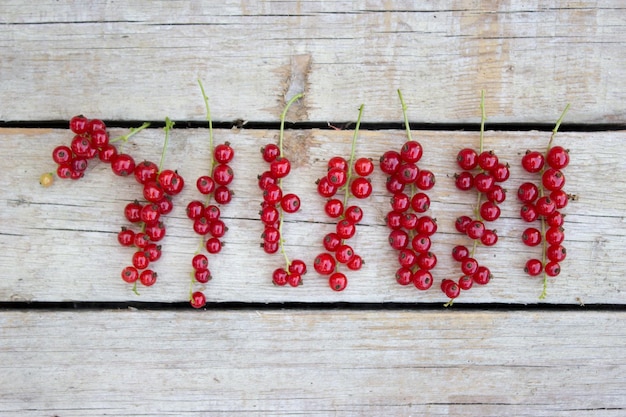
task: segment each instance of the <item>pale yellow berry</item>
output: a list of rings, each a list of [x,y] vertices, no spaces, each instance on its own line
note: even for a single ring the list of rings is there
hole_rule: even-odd
[[[52,185],[54,181],[54,174],[50,172],[41,175],[39,180],[40,184],[44,187],[48,187]]]

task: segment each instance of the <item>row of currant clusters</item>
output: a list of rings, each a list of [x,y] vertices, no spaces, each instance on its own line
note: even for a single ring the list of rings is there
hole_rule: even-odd
[[[123,214],[134,227],[124,226],[117,236],[121,245],[134,248],[131,264],[123,268],[121,276],[137,293],[137,281],[148,287],[156,282],[157,274],[150,265],[161,257],[161,246],[157,243],[166,235],[165,217],[173,208],[172,198],[183,189],[185,181],[175,170],[163,169],[165,150],[173,123],[166,118],[165,142],[159,165],[150,161],[136,163],[132,157],[115,146],[115,142],[125,143],[133,135],[147,127],[147,123],[116,139],[109,139],[105,124],[99,120],[76,116],[70,120],[70,129],[75,134],[70,146],[60,145],[53,150],[52,158],[58,165],[56,172],[59,178],[79,179],[83,177],[89,161],[97,156],[101,161],[111,164],[112,171],[118,176],[133,176],[143,188],[142,197],[127,204]],[[398,151],[389,150],[380,157],[379,168],[387,177],[386,188],[391,195],[389,211],[385,219],[389,230],[389,244],[397,253],[398,268],[394,277],[400,285],[414,284],[418,290],[429,290],[434,281],[431,271],[437,265],[437,257],[431,250],[431,237],[437,232],[437,221],[428,214],[430,199],[427,192],[435,186],[435,174],[418,166],[423,153],[422,144],[412,139],[402,93],[398,90],[408,139]],[[468,148],[458,151],[457,162],[462,172],[455,174],[455,186],[462,191],[477,190],[477,198],[474,213],[456,218],[455,228],[470,239],[472,245],[457,245],[452,252],[452,258],[461,265],[458,279],[442,279],[440,289],[452,301],[475,284],[485,286],[492,278],[489,268],[478,263],[475,256],[478,246],[492,247],[499,240],[495,228],[487,227],[500,217],[500,206],[507,196],[502,185],[509,177],[509,165],[501,161],[494,152],[482,150],[485,116],[483,95],[480,102],[482,110],[479,150]],[[329,287],[339,292],[347,288],[348,280],[344,268],[354,271],[361,269],[364,261],[349,243],[364,213],[358,204],[350,204],[350,198],[367,199],[373,191],[369,176],[376,167],[370,158],[356,158],[356,147],[363,106],[360,106],[349,159],[338,155],[329,159],[327,174],[316,182],[318,194],[325,199],[325,214],[336,222],[335,230],[323,236],[321,246],[325,249],[312,261],[315,272],[328,278]],[[520,215],[526,222],[541,221],[540,229],[529,227],[522,235],[523,242],[531,247],[543,243],[542,257],[528,260],[525,269],[529,275],[536,276],[544,272],[544,288],[541,298],[546,296],[547,277],[560,274],[560,262],[565,259],[563,215],[560,211],[571,197],[563,189],[565,177],[562,171],[569,163],[568,151],[559,146],[551,146],[567,107],[555,127],[546,152],[528,151],[520,162],[526,171],[542,175],[538,184],[524,183],[519,187],[518,197],[523,203]],[[211,156],[209,174],[200,176],[195,187],[206,199],[189,201],[185,211],[193,223],[193,230],[202,237],[193,257],[189,297],[192,307],[199,308],[207,304],[202,286],[212,278],[207,254],[218,254],[228,228],[221,217],[221,207],[229,203],[234,195],[228,187],[235,176],[230,164],[236,153],[228,142],[215,146],[208,99],[200,82],[207,113]],[[269,168],[257,177],[263,200],[259,215],[264,227],[261,246],[267,254],[282,253],[285,265],[274,270],[271,281],[278,286],[300,286],[308,265],[301,259],[289,260],[283,237],[284,216],[300,210],[300,199],[296,194],[283,192],[282,181],[291,171],[290,161],[283,151],[284,123],[289,107],[303,95],[297,95],[288,102],[281,115],[281,124],[278,144],[269,143],[260,150]],[[50,173],[42,175],[42,184],[49,185],[53,178]]]

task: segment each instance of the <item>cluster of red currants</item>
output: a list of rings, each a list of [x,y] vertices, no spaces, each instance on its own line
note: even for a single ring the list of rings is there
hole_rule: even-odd
[[[186,210],[187,215],[193,222],[193,230],[203,238],[201,246],[192,259],[194,281],[200,284],[205,284],[212,278],[209,268],[208,256],[200,252],[204,249],[210,254],[215,254],[221,251],[222,243],[220,239],[224,236],[228,229],[221,217],[221,211],[219,205],[227,205],[232,200],[232,191],[227,187],[234,180],[234,173],[229,164],[234,157],[234,150],[227,141],[226,143],[217,145],[212,151],[212,164],[211,175],[204,175],[199,177],[196,182],[196,186],[199,192],[207,197],[206,203],[196,199],[188,203]],[[202,308],[206,303],[206,297],[202,291],[192,291],[190,298],[191,305],[195,308]],[[211,196],[217,204],[210,204]]]
[[[328,161],[328,172],[326,176],[318,180],[318,193],[327,200],[324,207],[327,216],[337,220],[335,231],[325,235],[323,239],[323,245],[326,251],[319,254],[314,261],[314,269],[321,275],[329,276],[329,287],[335,291],[341,291],[345,289],[348,283],[347,276],[342,272],[338,270],[338,264],[344,264],[348,269],[356,271],[362,268],[363,260],[346,241],[355,236],[357,224],[363,219],[363,210],[357,205],[346,206],[350,195],[363,200],[372,194],[372,187],[367,177],[374,171],[374,164],[370,158],[360,158],[353,162],[354,157],[349,161],[340,156],[335,156]],[[334,197],[338,191],[343,191],[344,195],[343,200]],[[320,186],[321,183],[326,183],[332,186]],[[358,176],[352,179],[352,173]]]
[[[392,195],[390,200],[391,210],[386,216],[385,221],[387,226],[391,231],[388,239],[390,246],[398,252],[398,259],[399,267],[395,275],[396,281],[403,286],[412,283],[420,290],[427,290],[432,286],[433,278],[430,271],[437,265],[437,257],[431,250],[431,238],[437,230],[436,220],[430,216],[424,214],[430,208],[430,198],[424,191],[430,190],[435,184],[435,176],[431,171],[419,168],[417,164],[422,157],[423,151],[421,144],[413,140],[409,140],[403,144],[400,152],[389,150],[380,157],[380,169],[387,175],[386,188]]]
[[[569,155],[567,150],[560,146],[550,147],[545,155],[537,151],[527,151],[521,160],[522,166],[528,173],[538,173],[542,176],[539,187],[531,182],[522,183],[518,189],[518,198],[523,204],[519,214],[525,222],[533,222],[539,219],[542,223],[541,230],[534,227],[527,228],[522,234],[522,241],[529,246],[535,246],[544,243],[542,260],[534,258],[526,262],[525,271],[532,276],[538,276],[543,270],[547,276],[553,277],[560,274],[560,263],[566,258],[566,249],[562,245],[565,236],[563,227],[564,217],[560,210],[566,206],[570,197],[563,189],[565,182],[565,176],[562,170],[569,164]]]

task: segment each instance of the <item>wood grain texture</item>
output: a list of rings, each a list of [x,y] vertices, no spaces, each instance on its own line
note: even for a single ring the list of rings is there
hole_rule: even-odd
[[[42,2],[26,7],[22,1],[3,1],[0,5],[0,47],[4,53],[0,65],[0,89],[4,103],[12,103],[0,109],[0,120],[62,120],[80,112],[111,120],[160,120],[166,115],[179,120],[203,120],[202,104],[197,98],[196,78],[204,78],[214,105],[214,119],[222,121],[242,120],[275,121],[288,93],[304,89],[307,95],[298,114],[299,120],[330,121],[352,120],[355,103],[365,102],[370,108],[363,121],[373,122],[401,120],[395,92],[400,87],[414,107],[410,119],[422,122],[463,122],[474,120],[476,98],[482,88],[487,91],[487,107],[495,122],[552,122],[554,111],[572,102],[571,118],[579,123],[622,123],[626,122],[625,8],[621,0],[583,1],[560,5],[550,1],[451,1],[413,2],[225,1],[209,5],[192,1],[137,1],[123,4],[104,0],[88,2]]]
[[[0,414],[8,416],[185,415],[354,416],[358,415],[431,416],[585,416],[621,416],[626,408],[625,350],[626,316],[616,312],[435,312],[329,311],[216,311],[204,313],[160,311],[0,312],[0,359]]]
[[[93,164],[85,178],[76,182],[59,180],[50,188],[43,189],[38,183],[39,174],[55,168],[49,154],[56,145],[72,140],[67,130],[0,129],[0,154],[12,156],[4,161],[5,181],[0,193],[0,277],[0,301],[148,301],[181,302],[188,298],[192,256],[200,242],[184,212],[187,202],[201,197],[194,187],[195,179],[206,172],[208,164],[207,129],[174,129],[164,166],[177,169],[187,180],[186,190],[175,199],[176,208],[166,221],[169,233],[162,242],[164,255],[155,265],[160,279],[154,287],[142,289],[137,297],[119,276],[121,269],[130,263],[133,250],[117,245],[116,234],[122,226],[129,226],[122,215],[125,205],[142,195],[134,179],[115,177],[106,164]],[[433,250],[440,260],[434,272],[436,283],[428,293],[395,283],[396,254],[387,243],[388,230],[383,220],[390,207],[382,173],[377,169],[371,179],[375,190],[371,199],[360,203],[366,215],[352,244],[367,262],[361,271],[348,273],[349,285],[345,292],[335,293],[328,288],[327,280],[314,272],[311,263],[322,250],[321,239],[335,226],[323,213],[323,199],[315,193],[315,180],[325,174],[327,160],[336,154],[348,156],[353,131],[313,130],[286,131],[286,154],[293,161],[293,172],[284,182],[285,191],[297,193],[302,199],[302,211],[288,217],[284,228],[288,257],[304,259],[310,267],[303,286],[295,289],[274,287],[271,283],[271,272],[284,264],[280,255],[266,255],[259,246],[262,227],[258,215],[261,193],[256,184],[256,175],[267,169],[258,152],[262,145],[276,141],[277,132],[260,130],[216,130],[216,142],[230,141],[237,153],[233,163],[235,199],[221,211],[229,228],[223,252],[209,260],[214,279],[205,286],[209,301],[274,302],[446,302],[444,295],[436,288],[442,278],[457,278],[460,273],[449,254],[455,244],[468,244],[468,240],[454,231],[454,220],[460,215],[471,214],[476,195],[455,190],[453,179],[456,153],[464,146],[477,146],[478,132],[413,131],[414,138],[422,143],[425,151],[419,167],[432,170],[439,181],[430,194],[432,201],[430,214],[438,219],[439,229],[433,240]],[[566,207],[566,247],[568,251],[561,276],[549,281],[548,303],[567,304],[625,303],[623,277],[626,270],[624,215],[626,211],[626,183],[615,179],[625,168],[624,132],[559,133],[556,141],[570,149],[572,161],[567,170],[566,190],[579,198]],[[524,247],[519,236],[528,225],[517,218],[521,204],[514,197],[520,182],[534,179],[521,170],[519,159],[526,149],[545,150],[550,132],[487,132],[485,136],[485,149],[494,149],[501,159],[511,164],[511,179],[505,184],[510,193],[502,208],[503,215],[495,224],[501,239],[495,248],[478,248],[477,259],[491,268],[495,279],[488,285],[465,292],[457,302],[538,303],[542,280],[527,278],[522,269],[527,258],[541,254],[539,248]],[[399,149],[406,139],[403,131],[361,131],[356,155],[377,158],[387,149]],[[138,160],[149,159],[158,161],[164,135],[162,129],[149,129],[132,138],[124,148]],[[113,135],[127,132],[118,128]]]

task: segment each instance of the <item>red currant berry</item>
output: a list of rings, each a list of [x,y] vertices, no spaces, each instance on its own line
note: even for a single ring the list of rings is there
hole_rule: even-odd
[[[223,237],[228,230],[228,228],[222,220],[218,219],[217,219],[210,222],[209,233],[214,237],[219,238]]]
[[[498,158],[494,151],[483,151],[478,157],[478,164],[480,168],[486,171],[490,171],[495,168],[498,164]]]
[[[528,203],[522,206],[520,210],[520,216],[524,221],[528,222],[532,222],[536,220],[539,216],[538,212],[535,205]]]
[[[551,191],[560,190],[565,184],[565,176],[559,169],[550,168],[543,172],[542,179],[542,183],[545,189]]]
[[[429,216],[422,216],[419,220],[416,229],[418,233],[424,235],[428,236],[432,236],[436,232],[438,227],[436,220]]]
[[[458,282],[458,286],[459,286],[461,290],[470,290],[473,285],[473,281],[474,283],[472,276],[464,275],[459,278]]]
[[[372,192],[372,186],[369,180],[363,177],[356,177],[352,182],[350,186],[352,195],[356,198],[360,199],[364,199],[370,196]]]
[[[540,152],[527,150],[525,155],[522,158],[521,162],[523,169],[530,173],[535,173],[540,172],[544,165],[544,156]]]
[[[118,234],[118,242],[123,246],[131,246],[135,243],[134,242],[135,233],[131,230],[122,227],[121,231]]]
[[[196,270],[194,273],[194,277],[196,281],[202,284],[204,284],[211,280],[212,278],[210,271],[207,269],[203,270]]]
[[[209,265],[208,258],[203,254],[196,254],[192,259],[192,266],[195,270],[200,271],[207,270]]]
[[[223,164],[218,164],[213,170],[213,178],[214,182],[220,185],[224,185],[225,186],[231,183],[234,178],[234,173],[229,165]]]
[[[166,228],[163,222],[159,222],[152,225],[147,225],[145,232],[146,234],[152,242],[157,242],[163,239],[166,234]]]
[[[337,156],[333,156],[328,162],[328,169],[330,170],[334,168],[335,168],[339,169],[343,171],[347,171],[348,167],[348,163],[343,157]]]
[[[471,170],[475,168],[478,164],[478,156],[475,150],[467,148],[460,150],[457,156],[457,162],[461,169],[466,170]]]
[[[198,178],[196,182],[196,186],[199,192],[205,195],[207,195],[213,192],[215,188],[215,181],[209,176],[205,175]]]
[[[337,249],[335,253],[335,257],[337,261],[338,262],[344,264],[348,263],[353,257],[354,255],[354,251],[352,247],[348,245],[344,244],[341,244]]]
[[[491,222],[496,220],[500,217],[501,211],[498,205],[495,204],[490,201],[486,201],[481,204],[480,209],[480,215],[484,221],[488,221]]]
[[[294,259],[289,266],[288,269],[291,274],[294,274],[305,275],[307,271],[306,263],[303,261],[298,259]]]
[[[160,217],[159,206],[153,203],[151,204],[147,204],[142,207],[140,214],[140,219],[147,225],[152,225],[158,223]]]
[[[517,195],[519,200],[525,203],[531,203],[535,201],[539,195],[539,190],[537,186],[533,183],[529,182],[525,182],[520,185],[518,189],[518,193]]]
[[[277,252],[279,248],[279,243],[277,242],[263,242],[261,245],[265,253],[269,254],[273,254]]]
[[[390,235],[388,240],[390,245],[393,249],[399,250],[403,249],[407,247],[409,242],[409,236],[405,231],[398,229],[391,231]]]
[[[88,122],[87,131],[87,133],[93,135],[94,132],[98,130],[106,130],[106,126],[104,122],[101,120],[97,119],[93,119]]]
[[[492,246],[496,244],[498,240],[498,236],[495,230],[486,229],[480,239],[482,244],[486,246]]]
[[[173,203],[170,196],[169,195],[165,195],[165,196],[156,202],[156,203],[159,207],[159,212],[161,215],[165,215],[170,213],[173,209],[174,208]]]
[[[145,251],[141,250],[139,250],[133,254],[132,261],[133,266],[139,270],[146,269],[150,262],[148,257]]]
[[[219,219],[221,214],[220,208],[214,205],[208,205],[203,211],[204,217],[211,221]]]
[[[558,169],[562,169],[566,167],[569,163],[569,152],[561,146],[553,146],[548,152],[546,161],[551,168]]]
[[[424,213],[429,209],[430,205],[430,199],[427,194],[421,192],[414,195],[411,199],[411,208],[417,213]]]
[[[510,176],[509,164],[498,163],[495,168],[493,168],[490,172],[496,182],[502,182],[507,181]]]
[[[137,269],[133,266],[127,266],[122,270],[121,275],[122,279],[126,282],[129,283],[133,283],[137,281],[139,277],[139,273]]]
[[[69,164],[70,163],[65,163],[60,165],[59,165],[56,172],[58,177],[63,179],[67,179],[71,178],[72,174],[72,169]]]
[[[291,169],[291,164],[288,158],[278,156],[270,165],[270,171],[275,178],[282,178],[286,177],[289,173]]]
[[[355,235],[356,231],[356,226],[345,218],[337,223],[336,228],[336,232],[338,236],[342,239],[349,239]]]
[[[85,158],[76,156],[70,161],[70,165],[73,172],[72,173],[82,174],[87,168],[88,167],[88,163],[86,159]]]
[[[329,233],[324,237],[323,242],[324,248],[330,252],[335,252],[337,249],[341,244],[341,238],[336,233],[332,232],[330,233]]]
[[[396,272],[395,274],[395,278],[398,284],[402,285],[403,286],[409,285],[412,281],[413,277],[413,275],[412,271],[408,268],[404,267],[400,267]]]
[[[472,277],[473,281],[477,284],[480,285],[485,285],[491,281],[492,275],[490,271],[487,267],[483,266],[479,266],[476,271]]]
[[[419,220],[416,214],[414,213],[403,213],[403,214],[401,218],[401,227],[407,230],[412,230],[416,228],[418,224]]]
[[[279,286],[285,286],[287,283],[289,274],[288,273],[284,268],[278,268],[273,272],[272,277],[272,281],[274,285]]]
[[[189,202],[186,209],[187,217],[193,220],[193,219],[197,219],[204,215],[204,204],[201,202],[197,200],[192,200],[194,201]]]
[[[278,181],[273,175],[270,171],[266,171],[257,177],[258,179],[258,185],[261,190],[265,190],[269,185],[278,185]]]
[[[569,196],[568,195],[565,191],[561,189],[562,190],[556,190],[551,192],[550,195],[550,199],[553,200],[556,206],[556,209],[561,209],[567,206],[569,200]]]
[[[273,184],[268,186],[263,193],[263,198],[265,202],[272,205],[276,205],[281,201],[282,197],[282,192],[281,188],[277,185]]]
[[[147,255],[150,262],[154,262],[161,258],[162,252],[161,246],[153,243],[151,243],[146,246],[145,251]]]
[[[532,228],[527,228],[522,234],[522,241],[528,246],[536,246],[541,243],[542,240],[541,233],[538,229],[534,228],[530,227]]]
[[[184,187],[184,178],[175,171],[167,169],[162,171],[158,174],[157,179],[158,183],[162,186],[165,192],[170,195],[175,195],[180,193]]]
[[[435,254],[429,251],[429,252],[419,254],[418,258],[417,259],[417,264],[421,270],[430,270],[434,268],[436,266],[437,262],[437,258]]]
[[[192,293],[190,301],[190,305],[194,308],[198,309],[204,307],[206,304],[206,298],[204,294],[200,291],[197,291]]]
[[[415,185],[421,190],[429,190],[433,188],[435,184],[435,176],[431,171],[427,170],[421,170],[418,175],[417,179],[415,181]]]
[[[262,208],[260,214],[260,218],[262,222],[266,225],[272,225],[279,221],[280,213],[277,208],[273,205],[267,205]]]
[[[401,159],[406,162],[413,163],[417,163],[421,158],[423,153],[423,149],[420,143],[416,141],[406,141],[402,147],[400,153]]]
[[[327,177],[323,177],[317,181],[317,190],[319,195],[325,198],[329,198],[335,195],[337,191],[337,187],[336,187],[329,181]]]
[[[400,166],[401,162],[401,157],[399,153],[395,151],[391,150],[386,152],[381,156],[380,161],[380,170],[389,175],[395,174],[398,170]]]
[[[528,275],[533,276],[537,276],[542,272],[543,268],[542,262],[538,259],[530,259],[526,262],[524,270]]]
[[[336,218],[340,217],[343,213],[344,208],[342,200],[337,199],[329,199],[325,204],[325,212],[328,216],[332,218]]]
[[[159,169],[157,165],[153,162],[149,161],[143,161],[135,166],[134,173],[135,178],[140,184],[144,184],[156,181]]]
[[[559,226],[553,226],[548,228],[545,235],[546,242],[550,245],[556,245],[560,244],[564,241],[565,235],[563,227]]]
[[[564,222],[564,216],[561,212],[557,211],[553,212],[553,213],[546,217],[546,222],[548,226],[553,227],[563,226]]]
[[[348,280],[347,282],[347,278],[344,273],[338,272],[334,272],[336,273],[331,274],[329,278],[329,285],[332,290],[337,291],[343,291],[347,286]]]
[[[353,205],[348,207],[347,207],[345,211],[345,219],[352,223],[356,225],[357,224],[362,220],[363,216],[363,212],[360,207]]]
[[[354,164],[354,170],[357,175],[365,177],[370,175],[374,169],[374,164],[370,158],[358,158]]]
[[[361,256],[357,254],[355,254],[347,264],[346,263],[347,267],[351,270],[359,270],[361,269],[364,262]]]
[[[88,128],[88,124],[89,120],[85,117],[81,115],[77,115],[79,116],[75,116],[70,119],[69,127],[72,132],[80,135],[86,133]]]
[[[461,216],[456,219],[455,223],[455,227],[458,232],[462,233],[466,233],[467,229],[467,228],[472,221],[472,219],[468,216]]]
[[[109,144],[105,146],[98,150],[98,156],[101,161],[106,163],[110,163],[114,157],[118,154],[117,148],[111,144]]]
[[[221,251],[222,245],[220,239],[215,237],[208,238],[205,244],[205,247],[208,253],[213,254],[219,253]]]
[[[278,146],[274,144],[269,144],[261,148],[261,152],[264,160],[269,163],[272,163],[280,154],[280,150]]]
[[[218,144],[215,148],[213,153],[216,161],[221,164],[227,164],[233,159],[234,155],[234,151],[229,142],[222,144]]]
[[[135,161],[130,155],[121,153],[114,156],[111,160],[111,168],[114,174],[121,176],[126,176],[130,175],[134,173],[135,165]]]
[[[408,184],[412,183],[416,181],[419,175],[420,170],[415,164],[411,163],[402,163],[398,169],[397,173],[393,175],[401,184]]]
[[[481,172],[476,175],[474,179],[474,183],[477,190],[482,193],[486,193],[491,189],[495,182],[495,178],[489,174]]]
[[[219,185],[215,190],[213,195],[216,202],[223,205],[227,204],[232,200],[233,194],[229,189],[227,186]]]
[[[470,254],[469,250],[466,246],[460,245],[458,245],[453,248],[452,252],[452,256],[455,261],[460,262],[464,260],[470,256]]]
[[[416,288],[423,291],[427,290],[431,287],[433,283],[433,279],[432,275],[429,271],[425,270],[418,270],[411,275],[411,280]]]
[[[314,260],[314,268],[319,274],[324,275],[329,275],[335,270],[336,264],[335,260],[333,256],[327,253],[320,253]]]
[[[281,207],[285,213],[293,213],[297,212],[300,208],[300,198],[296,194],[291,193],[285,194],[282,198],[280,202]]]
[[[466,229],[466,235],[472,239],[480,239],[483,234],[485,230],[485,228],[484,223],[478,220],[475,220],[470,222]]]
[[[474,177],[470,171],[464,171],[458,174],[455,174],[455,185],[459,190],[466,191],[472,189],[474,185]]]
[[[386,224],[389,228],[393,230],[398,229],[401,227],[402,223],[402,214],[398,212],[394,211],[390,211],[385,218]]]
[[[479,265],[476,259],[468,257],[461,262],[461,269],[464,275],[473,275],[477,270]]]
[[[331,168],[328,172],[326,176],[328,180],[333,186],[338,188],[346,184],[347,178],[347,172],[338,168]]]
[[[137,200],[133,202],[129,203],[125,206],[124,212],[126,219],[132,223],[136,223],[141,221],[141,211],[143,207]]]
[[[69,162],[72,158],[72,150],[68,147],[64,145],[60,145],[55,148],[52,153],[52,159],[58,164],[63,164]]]
[[[195,219],[194,218],[193,228],[196,233],[200,235],[205,235],[209,233],[211,221],[207,220],[203,215],[199,217]]]
[[[409,269],[413,267],[417,262],[418,256],[413,250],[405,248],[400,251],[398,255],[398,261],[401,266]]]
[[[386,189],[392,194],[398,193],[399,192],[403,192],[405,185],[398,179],[398,175],[396,173],[395,175],[388,177],[386,181]]]
[[[459,286],[455,281],[448,279],[444,279],[441,284],[441,288],[445,295],[451,299],[457,298],[460,294],[461,290]]]
[[[158,276],[156,272],[152,270],[147,269],[143,271],[142,271],[139,277],[139,280],[143,286],[151,286],[155,284]]]
[[[144,249],[146,248],[148,244],[150,244],[151,240],[147,233],[143,232],[135,233],[134,244],[137,248]]]
[[[545,265],[545,274],[551,277],[555,277],[559,275],[561,270],[559,262],[551,261]]]
[[[410,201],[411,201],[409,196],[403,193],[397,193],[392,196],[390,201],[392,209],[397,212],[401,213],[409,209],[410,205]]]
[[[537,212],[540,216],[548,216],[556,210],[556,206],[555,202],[551,200],[549,196],[543,196],[538,199],[536,204],[536,208]]]
[[[499,204],[505,201],[506,197],[506,190],[504,190],[501,186],[496,184],[496,185],[492,186],[490,190],[487,192],[486,196],[488,200],[493,202]]]
[[[150,181],[144,184],[143,193],[144,198],[148,201],[155,203],[159,201],[164,197],[165,193],[162,187],[155,181]]]
[[[562,262],[566,257],[566,248],[559,244],[554,244],[556,245],[551,245],[547,248],[546,253],[547,258],[551,261],[556,262]]]
[[[267,243],[275,243],[279,241],[280,237],[280,233],[278,229],[272,226],[269,226],[265,228],[263,234],[262,232],[261,238]]]
[[[302,277],[300,274],[296,273],[290,273],[288,276],[287,280],[288,284],[292,287],[297,287],[301,285],[302,285]]]

